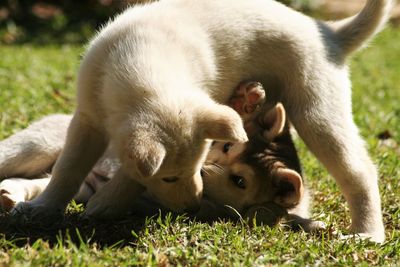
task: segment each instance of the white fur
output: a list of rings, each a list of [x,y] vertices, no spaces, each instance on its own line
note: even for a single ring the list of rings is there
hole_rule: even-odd
[[[163,177],[178,176],[185,181],[181,187],[175,185],[173,190],[182,196],[170,203],[169,199],[162,199],[170,206],[177,209],[194,205],[201,194],[198,171],[208,148],[198,127],[213,124],[200,122],[209,116],[205,111],[216,106],[211,99],[221,103],[226,102],[236,84],[245,79],[258,80],[271,89],[276,101],[280,100],[284,105],[289,117],[302,139],[335,178],[349,204],[352,220],[352,230],[356,233],[363,233],[377,241],[384,241],[384,236],[376,169],[369,157],[352,118],[351,99],[351,86],[344,58],[372,36],[386,20],[390,0],[368,0],[366,7],[358,16],[336,25],[313,20],[274,1],[258,0],[165,0],[148,5],[129,9],[104,28],[92,42],[82,63],[78,81],[78,107],[69,131],[65,149],[56,165],[53,179],[43,194],[33,201],[19,207],[23,210],[35,214],[63,209],[78,189],[83,178],[103,152],[109,142],[115,142],[124,166],[128,167],[123,176],[130,177],[143,173],[151,174],[152,178],[137,179],[142,184],[158,181]],[[139,139],[133,151],[134,160],[130,163],[124,157],[129,135]],[[137,146],[150,143],[142,135],[146,132],[156,133],[151,137],[157,141],[147,154]],[[236,125],[230,132],[231,139],[244,139],[240,126]],[[183,153],[184,163],[173,158]],[[281,86],[269,86],[272,80]],[[156,156],[158,151],[163,152],[161,158]]]
[[[13,138],[8,138],[1,141],[0,160],[0,178],[5,178],[6,176],[15,177],[19,176],[24,177],[36,177],[42,175],[44,171],[48,171],[59,155],[65,143],[66,132],[65,130],[68,126],[72,116],[64,115],[52,115],[43,120],[34,123],[27,128],[13,135]],[[20,145],[22,139],[25,141],[23,146]]]

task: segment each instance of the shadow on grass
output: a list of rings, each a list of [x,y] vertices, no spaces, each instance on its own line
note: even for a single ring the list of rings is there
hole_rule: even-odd
[[[192,223],[202,223],[211,225],[216,222],[227,222],[244,224],[250,227],[257,225],[263,225],[271,227],[277,226],[287,214],[286,209],[272,203],[265,203],[257,209],[251,217],[243,217],[237,211],[230,207],[226,206],[215,206],[204,205],[196,215],[191,216],[187,214],[177,214],[162,209],[142,209],[122,219],[102,221],[89,218],[83,216],[83,206],[80,204],[72,208],[68,208],[64,217],[52,223],[44,221],[37,222],[29,221],[18,216],[14,217],[8,213],[0,212],[0,247],[7,247],[31,245],[40,239],[48,242],[50,246],[56,245],[63,241],[71,242],[78,246],[85,244],[96,244],[97,246],[104,247],[116,246],[121,247],[134,244],[141,232],[145,229],[157,227],[164,227],[174,222],[181,224]]]
[[[22,247],[26,245],[31,245],[41,238],[52,246],[57,244],[62,240],[67,240],[79,246],[81,244],[92,244],[96,243],[100,246],[124,246],[134,242],[137,237],[135,233],[140,233],[145,226],[148,219],[146,217],[132,216],[120,220],[98,221],[82,217],[82,213],[67,213],[63,219],[53,223],[50,225],[46,223],[22,223],[18,222],[11,216],[5,213],[0,213],[0,238],[3,234],[3,239],[7,240],[6,244],[1,246],[15,246]]]

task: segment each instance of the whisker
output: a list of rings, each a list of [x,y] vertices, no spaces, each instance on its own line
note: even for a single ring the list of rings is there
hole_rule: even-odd
[[[224,168],[220,165],[216,163],[213,163],[212,165],[221,171],[224,171]]]
[[[210,175],[209,170],[208,171],[207,167],[202,166],[204,167],[201,169],[204,174],[209,175]]]
[[[219,175],[223,174],[224,170],[224,168],[220,165],[216,163],[208,162],[206,162],[202,169],[204,173],[208,174],[206,175],[214,174]]]

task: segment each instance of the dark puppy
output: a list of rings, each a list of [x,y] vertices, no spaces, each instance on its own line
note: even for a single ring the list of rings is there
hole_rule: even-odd
[[[243,216],[250,218],[255,218],[259,221],[271,225],[275,224],[289,212],[289,219],[294,226],[300,226],[307,231],[323,227],[323,223],[313,221],[308,219],[308,195],[303,182],[301,166],[290,132],[289,122],[286,118],[286,114],[282,105],[278,104],[268,111],[261,111],[259,107],[265,100],[265,92],[260,83],[249,82],[241,85],[231,100],[231,104],[242,116],[250,141],[246,143],[236,143],[214,142],[203,168],[204,172],[203,177],[206,195],[213,203],[230,206]]]

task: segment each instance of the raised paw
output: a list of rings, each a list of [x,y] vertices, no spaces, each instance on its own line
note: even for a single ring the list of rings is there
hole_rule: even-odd
[[[258,82],[249,81],[251,82],[244,82],[240,84],[234,94],[230,100],[230,106],[242,116],[243,120],[247,120],[253,117],[256,112],[260,106],[264,103],[265,99],[265,91],[261,84]]]

